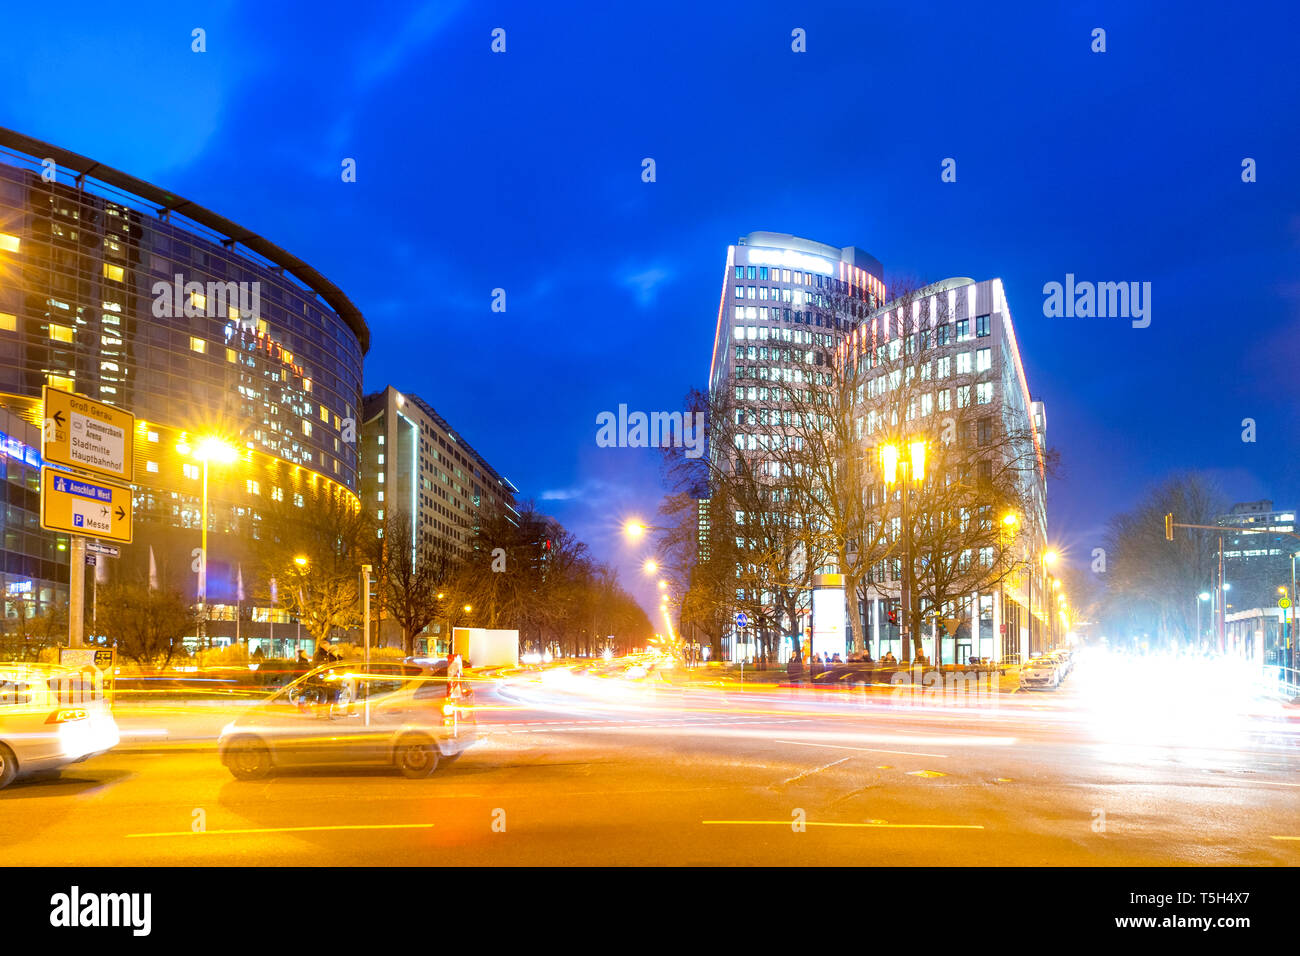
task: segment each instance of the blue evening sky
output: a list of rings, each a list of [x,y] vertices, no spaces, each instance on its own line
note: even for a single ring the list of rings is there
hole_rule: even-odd
[[[131,3],[70,2],[12,5],[6,10],[0,124],[96,158],[205,205],[277,242],[342,286],[372,326],[366,390],[389,384],[422,395],[499,469],[638,585],[639,553],[619,540],[620,518],[653,515],[661,494],[656,452],[595,447],[596,414],[607,409],[672,410],[708,373],[726,246],[752,230],[778,231],[865,249],[883,261],[887,281],[1003,277],[1034,398],[1047,402],[1049,444],[1061,450],[1064,472],[1048,489],[1053,538],[1076,560],[1086,559],[1108,517],[1173,468],[1210,469],[1232,497],[1299,505],[1295,457],[1300,299],[1300,99],[1295,74],[1296,15],[1288,4],[1022,3],[598,3]],[[1071,272],[1080,279],[1152,282],[1152,325],[1136,330],[1124,319],[1044,318],[1042,286]],[[206,29],[208,53],[190,52],[192,28]],[[1258,161],[1258,183],[1241,182],[1242,158]],[[358,183],[340,181],[343,158],[357,160]],[[940,182],[943,158],[957,159],[957,182]],[[657,183],[641,182],[642,158],[656,159]],[[507,53],[491,53],[491,30],[506,30]],[[1105,28],[1107,52],[1091,53],[1091,30]],[[807,53],[791,52],[792,29],[806,30]],[[507,290],[507,312],[489,310],[495,287]],[[1243,418],[1256,420],[1257,442],[1241,441]]]

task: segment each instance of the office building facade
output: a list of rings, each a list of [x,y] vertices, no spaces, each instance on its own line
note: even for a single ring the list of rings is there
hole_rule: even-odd
[[[977,548],[968,558],[973,567],[988,561],[988,586],[972,590],[957,613],[963,622],[955,637],[945,637],[945,660],[981,657],[1007,661],[1045,650],[1056,640],[1056,617],[1048,565],[1045,448],[1046,413],[1043,403],[1032,401],[1002,281],[953,278],[904,294],[873,313],[853,330],[846,343],[846,353],[863,371],[859,383],[862,399],[857,425],[865,457],[880,443],[968,441],[991,448],[985,459],[974,463],[980,473],[955,477],[973,485],[990,478],[996,463],[1014,471],[1020,508],[1014,517],[1016,544],[998,552],[1001,563],[1014,556],[1016,568],[992,567],[994,548]],[[897,624],[902,586],[901,561],[881,561],[869,570],[857,612],[873,656],[891,652],[901,660],[912,656],[901,640],[901,620]],[[933,661],[936,626],[932,610],[922,626],[924,653]],[[890,394],[901,389],[906,397],[890,400]],[[984,520],[1003,520],[1004,514],[989,514]],[[879,489],[866,489],[867,496],[880,494]]]
[[[357,502],[359,475],[356,439],[368,329],[358,309],[330,281],[282,248],[205,208],[94,160],[11,131],[0,129],[0,407],[35,429],[43,419],[43,386],[80,393],[134,413],[135,540],[110,561],[111,577],[140,578],[152,567],[157,578],[197,598],[193,556],[201,531],[201,463],[192,456],[197,443],[213,437],[238,450],[236,462],[209,466],[207,592],[214,619],[209,633],[235,632],[236,607],[241,605],[245,635],[274,620],[289,623],[283,609],[273,608],[247,545],[269,501],[282,501],[305,507],[324,494]],[[45,565],[22,564],[24,559],[66,554],[67,537],[34,529],[24,513],[6,514],[6,541],[14,544],[21,523],[20,577],[6,570],[4,588],[34,589],[49,606],[67,599],[67,564],[50,579]],[[15,438],[39,449],[39,431]]]

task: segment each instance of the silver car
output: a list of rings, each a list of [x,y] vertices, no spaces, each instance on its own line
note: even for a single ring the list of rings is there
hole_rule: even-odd
[[[439,765],[452,762],[477,739],[472,694],[463,679],[449,687],[445,662],[431,665],[408,662],[330,663],[310,671],[224,728],[218,741],[221,760],[236,778],[246,780],[262,778],[277,767],[373,765],[393,766],[409,778],[428,777]]]
[[[0,788],[5,787],[17,777],[43,771],[56,771],[67,765],[107,751],[120,742],[119,731],[105,698],[102,672],[93,667],[80,669],[58,665],[0,661]]]
[[[1060,684],[1061,676],[1059,663],[1051,657],[1039,657],[1031,660],[1021,667],[1019,684],[1021,689],[1040,688],[1049,688],[1054,689]]]

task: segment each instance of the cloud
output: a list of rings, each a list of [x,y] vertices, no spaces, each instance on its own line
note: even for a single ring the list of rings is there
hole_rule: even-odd
[[[662,285],[672,280],[674,274],[669,268],[657,266],[634,273],[623,272],[619,277],[620,284],[629,287],[634,291],[638,304],[643,307],[647,307],[653,304]]]

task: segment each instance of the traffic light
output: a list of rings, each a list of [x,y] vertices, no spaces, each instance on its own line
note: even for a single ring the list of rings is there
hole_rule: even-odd
[[[897,612],[893,610],[888,610],[887,617],[888,623],[892,626],[898,626],[898,616]]]
[[[1167,541],[1174,541],[1173,530],[1173,517],[1172,513],[1166,513],[1164,518],[1165,524],[1165,535]]]
[[[946,637],[948,633],[947,627],[942,618],[935,618],[938,637]]]

